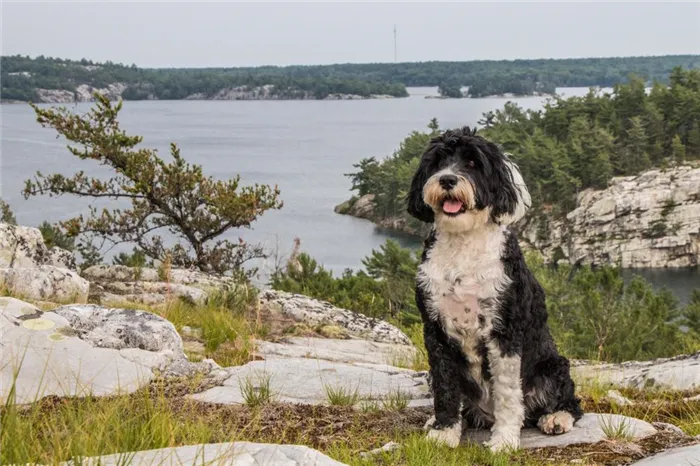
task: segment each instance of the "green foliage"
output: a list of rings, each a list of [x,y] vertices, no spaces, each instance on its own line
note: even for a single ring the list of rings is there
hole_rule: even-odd
[[[649,283],[637,276],[627,283],[623,280],[619,269],[608,267],[592,268],[582,267],[578,271],[567,265],[554,268],[544,265],[540,257],[529,255],[528,263],[547,293],[547,304],[551,329],[559,348],[569,357],[614,362],[672,356],[686,351],[698,344],[699,340],[689,339],[680,329],[682,311],[678,307],[676,300],[668,290],[655,292]]]
[[[12,225],[16,225],[16,218],[9,205],[4,200],[0,199],[0,222],[5,223]]]
[[[55,226],[46,221],[44,221],[38,228],[42,235],[45,245],[49,248],[56,247],[70,251],[75,250],[75,238],[67,235],[63,232],[59,226]]]
[[[57,196],[67,194],[95,199],[102,198],[128,201],[131,207],[124,209],[104,209],[100,212],[92,206],[87,216],[82,215],[60,223],[69,237],[95,237],[109,244],[134,243],[148,258],[163,262],[168,256],[176,267],[196,267],[205,272],[222,274],[228,272],[242,273],[242,266],[247,260],[263,256],[261,248],[248,246],[241,238],[236,242],[218,238],[232,228],[247,227],[268,209],[280,209],[279,190],[265,185],[240,187],[240,177],[222,181],[204,175],[201,166],[189,164],[181,155],[178,146],[171,144],[171,163],[164,160],[152,149],[136,148],[142,141],[141,136],[129,136],[120,127],[117,119],[122,103],[112,105],[106,98],[96,95],[97,103],[86,115],[75,114],[64,108],[34,108],[39,123],[53,128],[76,146],[69,146],[69,151],[80,160],[93,160],[113,170],[114,176],[107,179],[89,177],[82,171],[68,177],[60,174],[46,175],[38,172],[33,180],[27,180],[23,193],[26,198],[36,195]],[[168,248],[156,231],[166,229],[179,239],[174,246]]]
[[[462,98],[463,96],[460,85],[456,83],[441,83],[438,87],[438,91],[439,95],[443,97],[454,98]]]
[[[122,252],[117,255],[113,258],[113,264],[118,265],[141,268],[153,265],[144,252],[138,248],[134,247],[131,253]]]
[[[693,333],[698,338],[700,338],[700,289],[695,289],[691,295],[690,301],[683,312],[683,324],[688,327],[689,331]]]
[[[417,260],[410,251],[401,248],[394,242],[390,240],[377,251],[373,250],[372,255],[363,261],[371,272],[346,270],[341,277],[333,277],[332,272],[326,270],[307,254],[301,253],[298,257],[298,266],[276,271],[271,277],[271,286],[276,289],[302,294],[327,301],[339,307],[353,310],[371,317],[380,318],[397,317],[407,324],[418,321],[415,299],[412,291],[417,264]]]

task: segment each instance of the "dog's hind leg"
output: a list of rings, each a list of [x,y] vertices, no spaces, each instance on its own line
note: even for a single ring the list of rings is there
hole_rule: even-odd
[[[526,421],[527,426],[536,426],[545,434],[556,435],[565,433],[571,430],[575,422],[583,416],[583,412],[580,406],[580,401],[575,395],[575,385],[570,376],[569,361],[565,358],[558,355],[537,364],[534,373],[538,375],[530,381],[526,381],[526,395],[525,400],[528,410]]]
[[[438,323],[430,320],[424,322],[424,337],[430,366],[431,386],[434,398],[435,417],[425,425],[429,429],[428,438],[452,447],[458,446],[461,439],[462,430],[461,409],[460,371],[464,369],[459,367],[460,362],[464,359],[451,345],[449,340]]]

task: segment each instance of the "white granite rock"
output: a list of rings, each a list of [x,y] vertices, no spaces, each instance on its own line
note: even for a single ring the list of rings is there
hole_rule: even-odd
[[[260,300],[262,306],[272,313],[281,313],[298,321],[313,325],[334,325],[344,328],[353,336],[378,342],[411,345],[410,339],[396,327],[384,321],[372,318],[347,310],[336,307],[329,303],[317,300],[306,296],[273,290],[268,290],[261,293]]]
[[[546,435],[536,428],[522,429],[521,434],[521,448],[563,447],[575,444],[591,444],[608,439],[605,431],[608,426],[615,428],[619,426],[624,426],[624,431],[629,435],[630,439],[639,440],[655,434],[657,430],[650,424],[641,420],[620,415],[610,414],[594,414],[588,413],[581,418],[570,432],[560,435]],[[491,434],[489,430],[468,429],[463,435],[462,442],[473,442],[482,443],[488,440]]]
[[[700,387],[700,352],[690,355],[682,355],[671,358],[665,358],[644,362],[632,361],[615,364],[592,364],[577,362],[572,364],[571,371],[578,380],[585,379],[593,380],[599,383],[617,386],[637,388],[641,389],[651,387],[679,390],[686,390]]]
[[[264,356],[267,360],[275,358],[296,358],[321,359],[329,361],[349,363],[357,363],[384,364],[396,366],[408,366],[415,356],[416,350],[413,346],[377,342],[359,339],[351,339],[347,340],[316,338],[289,337],[275,343],[264,341],[256,342],[257,350],[260,355]]]
[[[90,298],[91,302],[97,302],[103,305],[112,305],[116,306],[129,302],[150,305],[162,304],[173,298],[181,298],[196,303],[204,303],[212,292],[224,292],[240,288],[233,278],[215,276],[192,270],[176,269],[171,270],[167,278],[161,277],[157,269],[151,268],[139,268],[116,265],[97,265],[87,268],[82,275],[92,283]]]
[[[700,445],[693,445],[684,447],[671,449],[650,457],[649,457],[632,464],[635,466],[700,466]]]
[[[0,403],[5,403],[14,382],[16,393],[15,403],[27,403],[48,395],[66,396],[105,395],[131,392],[148,383],[157,372],[176,375],[187,375],[200,371],[209,372],[221,369],[210,361],[192,364],[185,357],[179,337],[170,323],[155,315],[143,312],[75,305],[62,307],[53,312],[42,312],[32,305],[13,298],[0,298]]]
[[[130,466],[134,465],[145,466],[178,466],[202,464],[213,464],[223,466],[341,466],[345,465],[309,447],[298,445],[286,445],[264,444],[245,442],[191,445],[136,452],[129,452],[89,458],[81,458],[81,461],[62,463],[67,466],[72,466],[77,464],[95,466]]]
[[[37,267],[25,268],[0,268],[0,283],[5,284],[12,294],[20,296],[26,299],[55,302],[87,302],[90,286],[88,281],[79,276],[77,272],[68,269],[55,267],[47,265],[42,265]]]
[[[44,242],[41,232],[36,228],[0,223],[0,268],[32,268],[47,265],[72,270],[76,270],[75,258],[71,252],[56,248],[48,249]]]
[[[580,262],[584,264],[613,264],[627,268],[680,267],[696,266],[700,264],[700,168],[680,166],[669,170],[653,170],[634,176],[614,178],[606,190],[585,190],[579,194],[576,208],[567,215],[566,220],[553,220],[549,222],[546,238],[542,239],[538,233],[540,226],[535,219],[525,227],[522,238],[528,244],[543,252],[549,260],[567,260],[572,263]]]
[[[352,364],[328,361],[321,359],[293,358],[280,358],[263,361],[254,361],[242,366],[231,369],[231,377],[223,385],[192,396],[194,399],[205,402],[229,404],[243,404],[245,400],[241,390],[242,384],[251,383],[257,387],[269,380],[270,387],[277,401],[307,404],[327,404],[326,388],[343,389],[351,393],[356,391],[362,400],[381,400],[391,394],[401,393],[411,400],[427,400],[429,396],[428,387],[424,374],[391,366],[366,363]]]

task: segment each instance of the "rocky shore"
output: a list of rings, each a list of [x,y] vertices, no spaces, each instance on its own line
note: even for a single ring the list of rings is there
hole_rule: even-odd
[[[390,95],[374,94],[367,96],[352,94],[330,94],[321,99],[317,98],[313,92],[292,88],[276,91],[273,85],[265,85],[261,86],[241,86],[222,89],[212,95],[207,95],[203,93],[195,93],[188,96],[183,100],[356,100],[379,99],[392,99],[396,97]],[[102,88],[98,88],[85,84],[78,86],[74,91],[63,89],[44,89],[40,88],[36,90],[40,103],[55,103],[93,102],[95,92],[105,95],[111,100],[119,100],[129,87],[124,83],[116,82]],[[145,97],[138,100],[157,100],[153,93],[149,93],[147,88],[139,89]],[[4,104],[17,103],[25,103],[19,101],[5,100]]]

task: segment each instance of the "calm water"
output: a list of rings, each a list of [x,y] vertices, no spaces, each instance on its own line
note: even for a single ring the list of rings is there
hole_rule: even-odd
[[[442,127],[475,125],[484,112],[502,107],[507,99],[496,98],[451,100],[425,99],[424,95],[435,94],[435,89],[411,89],[412,97],[404,99],[352,101],[176,101],[126,102],[120,120],[127,131],[144,136],[144,146],[158,148],[165,157],[171,140],[178,143],[188,161],[202,165],[206,173],[224,179],[240,173],[244,183],[279,184],[285,206],[279,211],[265,213],[250,229],[233,232],[230,237],[239,235],[249,242],[261,243],[282,256],[288,253],[295,237],[301,238],[303,249],[334,272],[361,267],[361,259],[383,243],[387,237],[394,237],[407,246],[417,245],[415,239],[379,231],[371,222],[335,214],[332,207],[350,197],[350,181],[342,174],[354,171],[352,165],[362,158],[372,156],[381,158],[390,154],[410,131],[424,129],[431,118],[437,117]],[[0,194],[12,207],[20,224],[37,225],[44,220],[54,222],[84,212],[89,202],[69,197],[23,199],[20,193],[24,182],[38,170],[69,174],[81,169],[92,175],[109,174],[103,167],[78,160],[67,152],[64,141],[56,139],[54,131],[41,128],[35,121],[31,108],[24,105],[2,105],[2,122]],[[534,97],[514,99],[524,108],[541,108],[544,98]],[[561,92],[569,95],[586,93],[586,89],[566,89]],[[90,104],[79,104],[75,108],[85,112]],[[689,271],[690,277],[700,282],[700,276]]]

